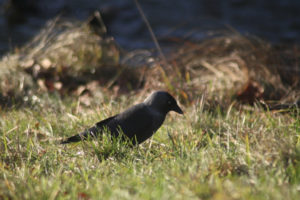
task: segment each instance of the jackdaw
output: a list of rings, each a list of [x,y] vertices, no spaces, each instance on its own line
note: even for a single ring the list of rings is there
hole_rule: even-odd
[[[97,123],[92,127],[76,135],[70,137],[60,142],[63,144],[74,142],[76,142],[87,139],[89,137],[96,137],[102,134],[106,130],[112,135],[110,136],[117,137],[122,132],[122,139],[128,138],[133,145],[142,143],[147,139],[151,137],[160,127],[164,121],[166,116],[169,111],[174,111],[180,114],[183,114],[183,112],[179,106],[174,98],[168,92],[162,91],[155,91],[141,103],[133,106],[121,113],[114,116],[108,118]]]

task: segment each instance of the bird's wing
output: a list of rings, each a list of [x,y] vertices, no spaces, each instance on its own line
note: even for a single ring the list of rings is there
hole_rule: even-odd
[[[109,121],[109,126],[113,124],[114,129],[120,128],[126,136],[127,136],[131,139],[135,139],[140,143],[152,136],[152,135],[157,129],[156,124],[158,124],[154,122],[161,119],[156,119],[155,117],[149,108],[149,107],[142,103],[134,106],[116,116],[113,122],[111,123]]]
[[[103,120],[97,123],[92,127],[80,133],[70,137],[60,142],[63,144],[74,142],[76,142],[87,139],[89,137],[95,137],[100,134],[105,126],[108,126],[109,122],[113,121],[115,117],[116,116],[114,116]]]
[[[94,126],[83,132],[79,134],[81,137],[82,138],[86,138],[90,136],[92,137],[96,137],[100,134],[102,133],[103,129],[105,129],[105,127],[108,127],[109,129],[109,122],[110,124],[114,120],[116,116],[111,116],[113,117],[110,117],[101,121],[96,123]]]
[[[151,137],[156,130],[160,127],[164,120],[165,115],[158,115],[154,112],[146,105],[143,103],[134,106],[117,115],[108,118],[97,123],[92,127],[85,131],[81,133],[68,138],[60,143],[66,143],[75,142],[86,139],[90,136],[95,137],[101,133],[106,126],[108,128],[112,135],[117,136],[120,129],[130,140],[131,138],[133,143],[137,142],[140,143]]]
[[[99,129],[103,129],[106,125],[107,127],[109,123],[114,120],[117,115],[110,117],[101,121],[96,123],[95,126]]]

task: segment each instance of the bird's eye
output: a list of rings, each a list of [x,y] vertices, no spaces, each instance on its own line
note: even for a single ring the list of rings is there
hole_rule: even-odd
[[[166,102],[170,105],[171,105],[171,101]]]

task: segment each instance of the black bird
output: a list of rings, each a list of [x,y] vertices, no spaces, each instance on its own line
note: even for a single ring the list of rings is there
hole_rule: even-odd
[[[154,91],[149,97],[144,100],[144,102],[133,106],[121,113],[106,119],[97,123],[92,127],[87,130],[76,135],[70,137],[66,139],[61,142],[63,144],[74,142],[76,142],[87,139],[89,137],[96,137],[102,134],[104,130],[108,130],[112,136],[116,137],[122,132],[124,136],[130,140],[134,144],[139,144],[143,142],[147,139],[151,137],[160,127],[163,123],[168,112],[170,111],[174,111],[180,114],[183,114],[183,112],[179,106],[174,98],[168,92],[162,91]]]

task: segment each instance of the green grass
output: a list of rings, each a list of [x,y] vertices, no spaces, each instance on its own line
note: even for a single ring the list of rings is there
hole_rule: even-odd
[[[300,199],[300,124],[299,115],[292,116],[278,113],[272,113],[258,109],[250,111],[231,109],[224,112],[218,111],[210,112],[201,109],[201,105],[185,108],[185,117],[173,113],[168,116],[166,121],[153,138],[138,147],[130,148],[118,140],[112,141],[106,137],[100,141],[92,141],[68,145],[58,145],[57,138],[69,136],[80,131],[96,122],[122,110],[132,103],[131,99],[118,102],[107,101],[87,107],[78,106],[76,101],[71,100],[59,101],[54,99],[48,106],[37,106],[30,108],[1,111],[0,138],[0,199]]]
[[[294,105],[299,99],[299,78],[297,74],[299,53],[294,46],[276,47],[255,37],[247,37],[236,33],[217,37],[193,43],[187,43],[174,48],[167,57],[171,66],[165,66],[154,56],[155,63],[140,63],[139,59],[153,61],[153,55],[140,55],[139,51],[125,52],[121,50],[111,37],[103,38],[95,33],[87,23],[54,19],[36,38],[20,49],[0,59],[0,199],[176,199],[300,199],[300,117],[299,109],[294,112],[270,112],[256,106],[237,105],[234,101],[239,99],[246,104],[253,104],[262,99],[270,109],[273,104]],[[173,113],[168,116],[164,124],[152,139],[137,147],[131,148],[117,139],[112,141],[106,136],[102,140],[66,145],[58,144],[60,139],[82,131],[97,122],[121,111],[133,104],[142,100],[151,88],[167,89],[186,105],[184,117]],[[129,94],[134,94],[136,99],[131,99]]]

